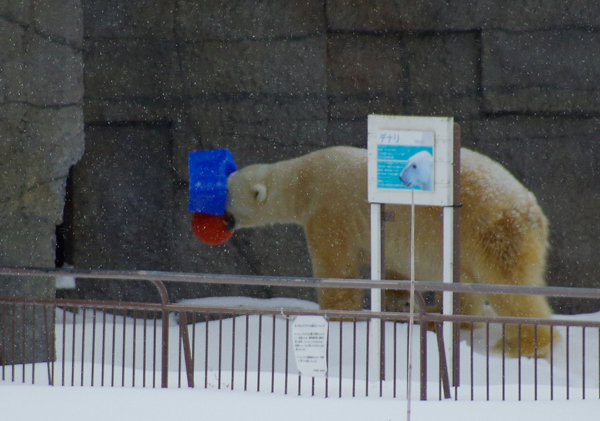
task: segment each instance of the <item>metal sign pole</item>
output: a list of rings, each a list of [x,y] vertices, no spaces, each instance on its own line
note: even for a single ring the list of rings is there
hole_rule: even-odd
[[[371,203],[371,280],[381,280],[382,276],[381,257],[382,253],[381,234],[381,204]],[[380,343],[381,339],[381,319],[371,319],[371,324],[369,334],[369,353],[371,357],[369,359],[369,371],[375,375],[375,381],[379,381],[381,373],[380,371],[381,353]],[[381,289],[373,288],[371,291],[371,312],[380,312],[382,308],[381,295]]]

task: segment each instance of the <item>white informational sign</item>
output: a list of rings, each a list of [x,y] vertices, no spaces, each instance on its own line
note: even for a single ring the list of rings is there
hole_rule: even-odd
[[[327,371],[327,356],[328,322],[323,316],[297,316],[292,326],[292,334],[296,363],[301,375],[312,377],[321,377],[326,375]]]
[[[429,117],[368,115],[368,199],[371,205],[371,278],[379,281],[386,268],[382,266],[381,205],[386,204],[412,205],[411,220],[411,320],[409,324],[409,345],[412,341],[412,320],[414,313],[415,249],[414,245],[415,205],[438,206],[443,207],[443,283],[453,283],[453,270],[454,260],[453,247],[458,234],[454,230],[455,205],[454,200],[454,158],[455,150],[453,117]],[[370,339],[373,369],[375,373],[385,372],[380,357],[380,320],[373,318]],[[371,310],[376,313],[382,310],[381,291],[374,287],[371,291]],[[443,295],[443,314],[451,314],[453,307],[452,292],[446,291]],[[447,355],[451,355],[452,329],[451,324],[444,324],[444,335]],[[407,396],[410,403],[410,385]]]
[[[411,190],[415,190],[414,200],[416,205],[449,206],[453,203],[452,173],[453,169],[453,119],[444,117],[427,117],[368,115],[368,198],[371,203],[411,204]]]

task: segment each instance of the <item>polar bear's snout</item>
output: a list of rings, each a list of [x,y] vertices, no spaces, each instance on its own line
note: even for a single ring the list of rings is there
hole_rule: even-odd
[[[226,227],[227,230],[231,231],[235,230],[236,226],[236,222],[235,218],[231,213],[227,212],[225,215],[225,219]]]

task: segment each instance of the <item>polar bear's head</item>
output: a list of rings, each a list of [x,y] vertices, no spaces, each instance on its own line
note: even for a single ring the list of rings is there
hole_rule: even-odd
[[[433,157],[428,151],[421,151],[410,157],[405,167],[400,175],[400,179],[406,187],[417,187],[423,190],[432,190],[432,179]]]
[[[226,207],[226,211],[231,214],[230,229],[259,226],[280,222],[285,222],[283,216],[287,207],[282,200],[285,195],[281,195],[274,183],[276,178],[273,174],[276,164],[255,164],[233,173],[228,177],[228,193]]]

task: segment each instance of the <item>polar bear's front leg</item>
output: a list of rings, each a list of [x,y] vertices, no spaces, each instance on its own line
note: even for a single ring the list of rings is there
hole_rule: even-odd
[[[357,289],[337,288],[319,288],[318,293],[319,305],[321,309],[338,310],[346,310],[359,311],[363,309],[363,296],[362,291]]]
[[[505,350],[508,356],[513,357],[522,356],[544,358],[549,357],[553,344],[560,340],[560,336],[551,326],[545,325],[534,326],[527,325],[506,324],[505,338],[500,340],[494,347],[496,351]],[[487,297],[492,307],[499,316],[525,317],[548,319],[551,315],[551,310],[545,298],[539,296],[491,294]]]
[[[318,293],[319,305],[321,309],[346,310],[354,310],[358,311],[363,309],[363,290],[347,288],[319,288]],[[313,260],[313,266],[314,276],[318,278],[329,278],[352,279],[359,278],[359,272],[346,263],[344,264],[338,264],[338,259],[334,257],[330,259],[323,259],[317,255]]]
[[[313,276],[320,278],[360,279],[360,263],[354,242],[355,233],[351,233],[342,217],[338,214],[322,212],[308,224],[305,227],[309,249],[311,256],[313,268]],[[347,288],[318,288],[318,294],[319,304],[321,309],[350,310],[363,310],[363,290]]]

